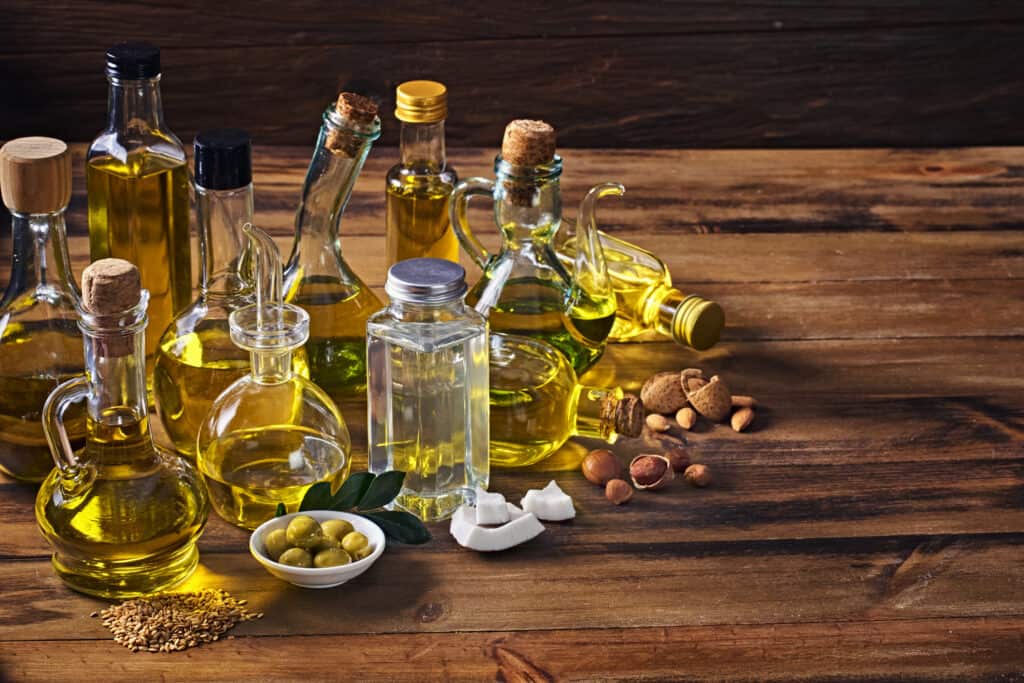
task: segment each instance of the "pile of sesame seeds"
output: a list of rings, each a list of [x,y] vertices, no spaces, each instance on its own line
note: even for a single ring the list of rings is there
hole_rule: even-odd
[[[182,650],[219,639],[221,635],[239,623],[264,617],[263,613],[254,613],[245,608],[247,600],[236,600],[224,590],[205,589],[199,592],[185,593],[167,593],[133,599],[90,614],[94,617],[102,617],[103,623],[113,634],[114,640],[133,651],[166,652]]]

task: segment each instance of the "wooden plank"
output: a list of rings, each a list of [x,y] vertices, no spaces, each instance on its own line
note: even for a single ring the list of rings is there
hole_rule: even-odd
[[[387,112],[396,83],[429,74],[445,81],[450,91],[449,141],[454,144],[495,145],[509,117],[543,117],[559,127],[563,145],[587,147],[825,147],[1014,144],[1021,82],[1016,66],[1024,56],[1018,21],[984,24],[928,23],[896,28],[818,29],[740,33],[662,34],[649,36],[597,35],[580,40],[529,36],[501,39],[417,42],[223,46],[215,39],[197,47],[169,48],[164,56],[164,94],[169,125],[187,140],[203,127],[233,125],[249,128],[261,143],[306,144],[325,104],[343,87],[379,98]],[[20,50],[0,54],[0,73],[13,74],[4,83],[8,94],[0,111],[0,137],[47,133],[75,140],[89,140],[105,121],[106,95],[101,73],[101,48],[64,51],[58,57]],[[383,141],[397,144],[398,127],[387,113]]]

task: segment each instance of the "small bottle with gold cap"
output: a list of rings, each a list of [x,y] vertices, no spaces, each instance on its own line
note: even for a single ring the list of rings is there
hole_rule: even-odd
[[[0,183],[4,203],[12,214],[12,266],[8,285],[0,301],[0,471],[21,480],[39,482],[51,471],[53,464],[39,417],[48,394],[60,383],[83,372],[82,339],[76,323],[75,302],[79,295],[71,273],[66,240],[65,213],[71,194],[71,155],[64,141],[43,137],[27,137],[9,141],[0,150]],[[80,412],[77,416],[69,415],[67,430],[73,448],[82,445],[85,425]]]
[[[390,169],[386,182],[387,215],[386,250],[388,266],[409,258],[431,257],[458,262],[458,242],[450,226],[448,214],[448,198],[457,181],[456,171],[446,162],[444,128],[447,111],[447,91],[443,84],[428,79],[403,82],[397,87],[395,116],[401,121],[401,162]]]

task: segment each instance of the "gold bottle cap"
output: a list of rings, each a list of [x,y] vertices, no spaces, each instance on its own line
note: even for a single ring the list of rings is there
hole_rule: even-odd
[[[447,115],[447,88],[441,83],[428,80],[415,80],[402,83],[396,89],[396,102],[395,117],[401,121],[411,123],[431,123],[444,120]]]
[[[14,139],[0,147],[0,187],[4,204],[12,211],[20,213],[50,213],[64,209],[68,205],[71,195],[71,154],[65,142],[54,138],[33,136]]]
[[[725,313],[719,304],[693,295],[686,297],[676,310],[672,322],[672,336],[676,342],[701,351],[711,348],[718,342],[725,322]]]

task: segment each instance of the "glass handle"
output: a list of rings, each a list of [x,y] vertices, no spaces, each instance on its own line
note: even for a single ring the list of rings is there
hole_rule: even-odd
[[[470,199],[474,196],[486,196],[493,199],[494,187],[494,182],[484,178],[470,178],[459,183],[452,192],[449,203],[449,216],[451,224],[462,246],[477,265],[484,269],[491,256],[473,233],[468,222],[467,211]]]
[[[44,404],[42,418],[43,429],[55,464],[63,479],[78,479],[82,469],[76,461],[64,423],[64,414],[69,405],[89,397],[89,382],[83,375],[64,382],[56,387],[50,394]]]

